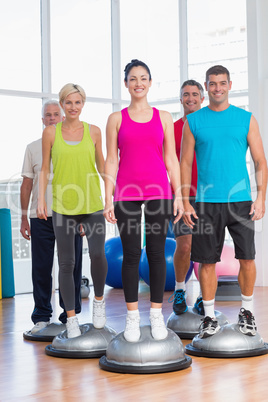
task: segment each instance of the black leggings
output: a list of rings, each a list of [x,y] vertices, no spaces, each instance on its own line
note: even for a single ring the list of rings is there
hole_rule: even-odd
[[[141,207],[144,203],[146,244],[146,249],[149,265],[150,290],[151,294],[150,301],[157,303],[162,303],[166,276],[165,243],[170,217],[171,219],[173,201],[168,199],[160,200],[138,201],[119,201],[115,203],[115,215],[122,243],[123,249],[122,279],[126,303],[138,302],[139,270],[139,264],[141,253]]]
[[[107,263],[104,250],[105,236],[105,221],[103,215],[103,211],[99,211],[95,213],[82,215],[62,215],[53,211],[52,216],[53,226],[57,244],[59,267],[59,286],[66,311],[74,310],[75,306],[75,289],[73,277],[73,273],[75,262],[75,235],[79,230],[80,223],[82,224],[85,232],[88,244],[89,254],[91,261],[91,274],[94,288],[94,292],[97,297],[101,297],[103,295],[107,271]]]

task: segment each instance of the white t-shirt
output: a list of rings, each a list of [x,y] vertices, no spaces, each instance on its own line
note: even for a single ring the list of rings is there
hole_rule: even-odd
[[[30,214],[30,218],[37,218],[36,210],[38,205],[39,174],[42,166],[42,138],[27,145],[25,153],[23,165],[22,170],[22,177],[33,179],[32,197],[31,201]],[[51,208],[52,204],[52,187],[51,182],[53,176],[51,172],[47,188],[46,195],[47,210],[48,216],[52,216],[52,212]],[[53,172],[52,163],[51,164],[50,171]]]

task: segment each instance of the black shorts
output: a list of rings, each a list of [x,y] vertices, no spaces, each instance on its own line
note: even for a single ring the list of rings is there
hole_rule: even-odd
[[[223,203],[203,203],[197,202],[195,206],[196,212],[199,219],[194,221],[196,222],[193,230],[193,234],[191,260],[197,262],[212,264],[220,261],[221,254],[224,243],[225,233],[226,226],[233,240],[235,249],[235,258],[251,260],[255,258],[254,229],[254,222],[249,214],[252,202],[247,200],[245,202]]]
[[[172,224],[172,228],[175,238],[187,235],[192,235],[192,229],[184,223],[183,218],[182,218],[174,225],[173,223],[175,219],[175,217],[173,214],[171,220]],[[195,197],[191,197],[190,199],[190,203],[195,209]]]

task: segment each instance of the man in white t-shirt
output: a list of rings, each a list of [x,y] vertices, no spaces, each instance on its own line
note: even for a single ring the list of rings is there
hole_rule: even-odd
[[[51,179],[47,188],[46,198],[48,211],[48,216],[47,220],[41,220],[37,217],[36,212],[38,196],[38,179],[42,164],[42,138],[29,144],[26,149],[22,171],[23,181],[21,187],[21,207],[22,211],[20,232],[24,238],[31,241],[33,294],[35,306],[31,318],[34,324],[35,324],[31,331],[32,335],[49,325],[52,314],[51,296],[52,292],[52,271],[54,256],[55,237],[52,224],[52,212],[51,210],[52,200]],[[79,233],[75,238],[75,248],[76,252],[75,259],[74,277],[75,283],[75,298],[76,303],[75,308],[76,314],[81,313],[81,296],[80,291],[81,287],[82,265],[82,239]],[[50,100],[43,105],[42,114],[42,119],[44,126],[53,125],[63,120],[63,112],[58,102],[54,100]],[[60,314],[59,319],[62,323],[66,323],[67,317],[65,310]],[[29,213],[30,225],[28,219],[28,209],[31,197],[31,207]],[[64,310],[64,305],[60,294],[60,305]]]

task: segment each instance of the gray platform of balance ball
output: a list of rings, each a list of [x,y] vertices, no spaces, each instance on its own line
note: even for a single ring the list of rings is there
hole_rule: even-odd
[[[196,309],[193,307],[188,307],[188,312],[178,315],[173,312],[169,317],[167,321],[167,327],[174,331],[180,338],[187,339],[191,339],[199,333],[199,328],[202,320],[204,316],[198,314]],[[228,320],[224,314],[220,312],[215,310],[215,316],[221,326],[228,324]]]
[[[141,336],[138,342],[130,342],[126,341],[122,332],[115,337],[110,343],[106,352],[106,356],[102,356],[99,363],[101,368],[105,370],[119,373],[140,374],[158,373],[175,371],[187,368],[191,365],[192,359],[185,355],[183,344],[177,335],[172,331],[168,329],[168,336],[163,340],[158,341],[152,338],[150,326],[141,326]]]
[[[115,337],[117,333],[111,328],[107,326],[101,329],[95,329],[92,323],[80,325],[80,328],[82,335],[74,338],[67,338],[67,331],[62,332],[54,338],[52,344],[47,346],[45,349],[46,354],[50,356],[56,357],[67,358],[90,358],[99,357],[103,356],[106,352],[107,347],[111,340]]]
[[[185,346],[185,350],[188,354],[202,357],[223,358],[250,357],[268,354],[268,344],[264,342],[259,333],[254,336],[245,335],[240,332],[238,324],[228,324],[220,329],[219,332],[212,336],[205,338],[200,338],[198,334],[193,340],[191,344]]]
[[[30,332],[32,331],[27,331],[23,333],[24,340],[25,339],[31,341],[52,342],[55,336],[56,336],[66,329],[66,325],[64,324],[56,323],[52,323],[47,326],[39,331],[35,333]]]

